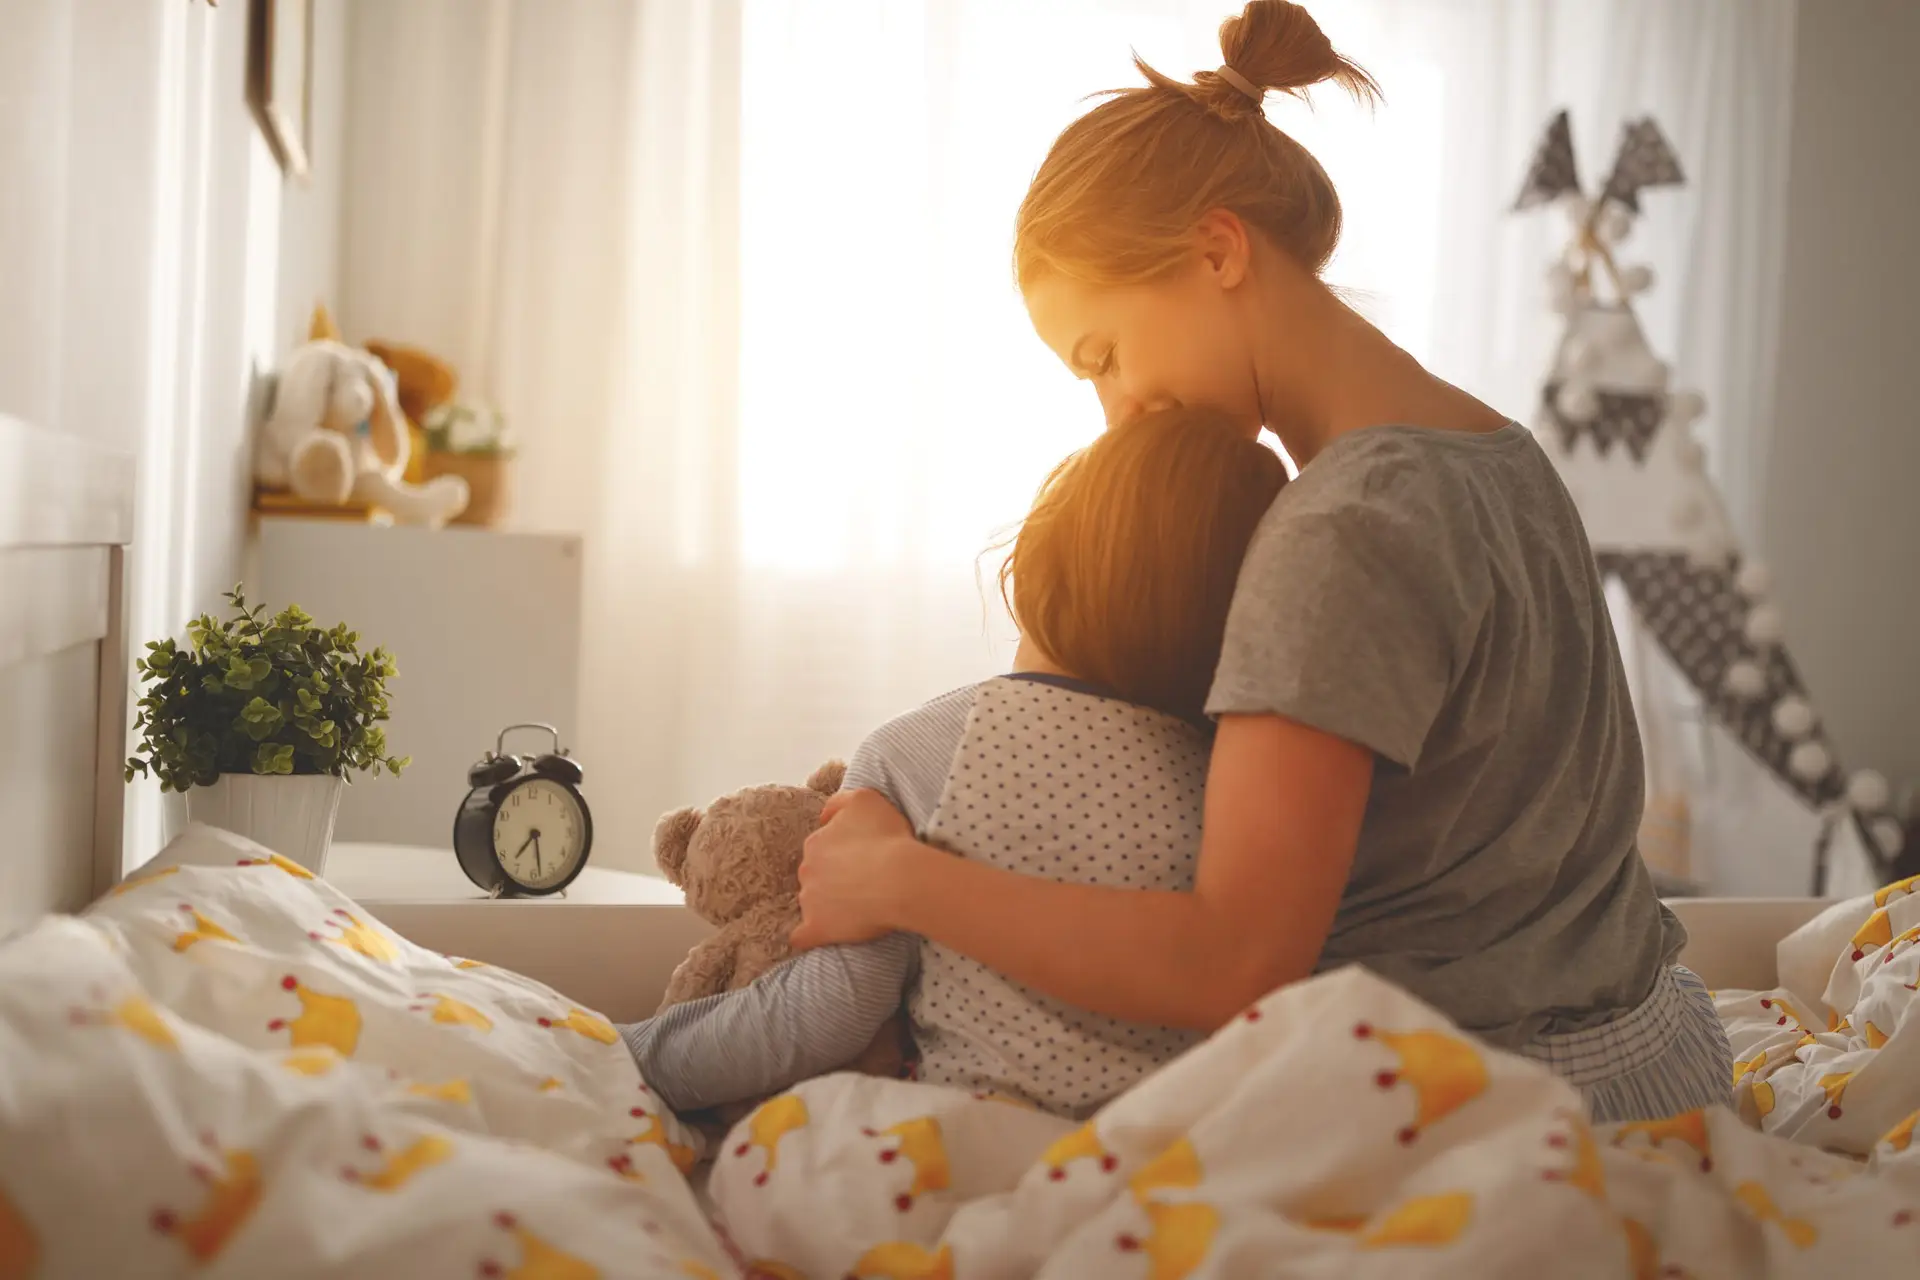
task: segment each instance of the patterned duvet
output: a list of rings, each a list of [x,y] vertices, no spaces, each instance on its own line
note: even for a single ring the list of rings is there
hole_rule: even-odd
[[[522,976],[412,947],[321,881],[247,843],[195,827],[149,872],[78,917],[52,917],[0,945],[0,1278],[222,1275],[226,1277],[877,1277],[1498,1276],[1815,1276],[1920,1274],[1919,1052],[1920,896],[1900,888],[1829,913],[1784,944],[1781,992],[1720,995],[1742,1059],[1741,1116],[1727,1109],[1604,1130],[1585,1124],[1571,1090],[1529,1062],[1480,1047],[1431,1011],[1362,970],[1342,970],[1275,994],[1077,1127],[1008,1100],[920,1084],[839,1075],[811,1082],[762,1106],[710,1153],[654,1100],[607,1021]]]

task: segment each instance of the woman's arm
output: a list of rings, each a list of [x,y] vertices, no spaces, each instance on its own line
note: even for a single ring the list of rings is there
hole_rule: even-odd
[[[893,928],[921,934],[1058,999],[1110,1017],[1211,1031],[1278,986],[1310,975],[1327,938],[1350,870],[1371,784],[1374,755],[1363,747],[1276,715],[1222,717],[1207,777],[1202,847],[1192,893],[1130,890],[1061,883],[994,868],[921,845],[876,795],[836,797],[829,822],[810,840],[801,873],[804,920],[794,944],[805,947]]]
[[[811,950],[768,971],[747,987],[674,1006],[650,1019],[620,1028],[644,1079],[657,1095],[679,1112],[762,1096],[850,1064],[869,1044],[883,1023],[899,1009],[916,961],[918,940],[905,934],[891,934],[864,944]]]

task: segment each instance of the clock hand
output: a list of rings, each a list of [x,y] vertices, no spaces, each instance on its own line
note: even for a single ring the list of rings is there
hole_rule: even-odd
[[[529,836],[515,852],[514,857],[517,860],[521,854],[525,852],[529,844],[534,843],[538,832],[529,835]]]
[[[537,875],[543,875],[544,873],[541,863],[540,832],[535,828],[530,837],[534,847]]]

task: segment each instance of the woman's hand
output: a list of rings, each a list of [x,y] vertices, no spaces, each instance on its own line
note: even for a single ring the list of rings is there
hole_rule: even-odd
[[[879,792],[863,789],[836,793],[823,809],[821,827],[807,839],[799,872],[802,921],[789,938],[796,951],[828,944],[864,942],[893,931],[897,926],[895,913],[903,872],[916,856],[924,853],[906,819]]]

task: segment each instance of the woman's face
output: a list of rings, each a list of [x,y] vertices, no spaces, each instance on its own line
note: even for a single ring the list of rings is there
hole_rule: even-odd
[[[1263,415],[1248,340],[1232,288],[1223,286],[1217,264],[1198,254],[1190,264],[1151,284],[1099,287],[1049,274],[1029,286],[1024,300],[1038,335],[1075,375],[1093,383],[1110,428],[1146,411],[1178,406],[1205,407],[1226,415],[1252,436],[1260,430]]]

